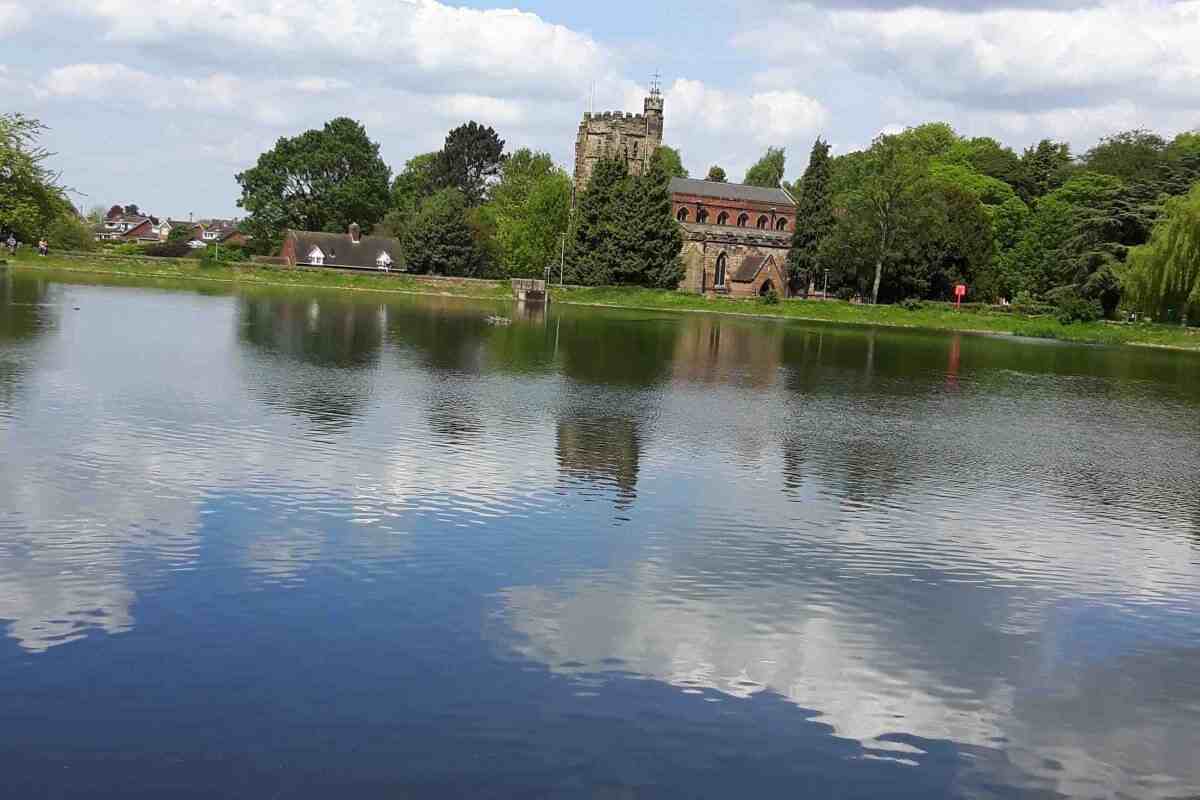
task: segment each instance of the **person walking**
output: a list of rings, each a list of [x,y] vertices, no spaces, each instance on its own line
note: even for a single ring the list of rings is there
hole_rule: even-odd
[[[6,241],[6,244],[8,248],[9,255],[15,256],[17,247],[17,241],[11,231]]]
[[[47,256],[49,251],[49,247],[48,242],[45,237],[41,237],[38,242],[38,249],[39,255],[43,256]]]

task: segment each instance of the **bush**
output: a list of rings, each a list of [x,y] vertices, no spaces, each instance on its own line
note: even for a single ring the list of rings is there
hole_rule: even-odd
[[[763,305],[777,305],[780,301],[779,295],[773,288],[765,294],[761,296],[760,301]]]
[[[1093,322],[1103,317],[1104,313],[1101,304],[1096,300],[1089,300],[1076,295],[1060,299],[1056,316],[1059,322],[1065,326],[1077,322]]]
[[[150,245],[145,248],[145,254],[149,256],[181,258],[193,255],[192,250],[188,245],[186,240],[169,240],[165,242]]]
[[[926,305],[918,298],[909,298],[904,300],[899,304],[903,309],[914,312],[922,310]]]
[[[55,219],[50,225],[46,235],[51,247],[63,250],[87,252],[96,249],[96,244],[92,230],[73,214],[67,213]]]
[[[855,297],[857,293],[854,287],[848,286],[839,287],[835,292],[835,297],[840,300],[849,301]]]

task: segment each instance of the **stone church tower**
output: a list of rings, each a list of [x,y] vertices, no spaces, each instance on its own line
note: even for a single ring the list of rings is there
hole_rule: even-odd
[[[660,87],[655,83],[644,103],[644,113],[638,114],[619,112],[585,113],[578,130],[575,152],[574,178],[576,191],[581,192],[586,188],[596,163],[605,156],[616,156],[625,158],[630,175],[641,175],[648,169],[650,158],[663,141],[664,103]]]

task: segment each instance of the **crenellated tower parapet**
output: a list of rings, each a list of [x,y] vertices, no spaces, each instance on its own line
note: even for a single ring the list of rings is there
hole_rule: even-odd
[[[644,112],[639,114],[620,111],[590,112],[584,114],[578,130],[575,152],[574,178],[577,192],[582,192],[589,182],[596,163],[604,157],[619,157],[625,159],[630,175],[640,175],[646,172],[653,153],[663,142],[663,98],[656,83],[645,101]]]

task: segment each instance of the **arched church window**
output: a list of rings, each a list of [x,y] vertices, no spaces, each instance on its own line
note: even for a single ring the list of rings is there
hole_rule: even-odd
[[[728,225],[729,219],[729,214],[726,212],[721,212],[718,216],[717,221],[717,225],[724,226]]]
[[[702,208],[698,210],[697,215],[697,222],[701,224],[706,224],[708,221],[708,211]]]
[[[763,215],[758,218],[757,223],[757,229],[767,229],[769,222],[768,216]]]
[[[737,227],[746,227],[749,222],[749,218],[748,214],[743,213],[738,217],[737,222]]]
[[[721,253],[717,258],[714,285],[716,287],[724,287],[726,282],[727,262],[727,257],[725,253]]]
[[[785,218],[781,218],[777,220],[776,227],[776,231],[782,231],[786,230],[789,221]]]
[[[687,222],[689,214],[688,209],[684,208],[680,208],[677,214],[677,220],[682,223],[683,222]]]

